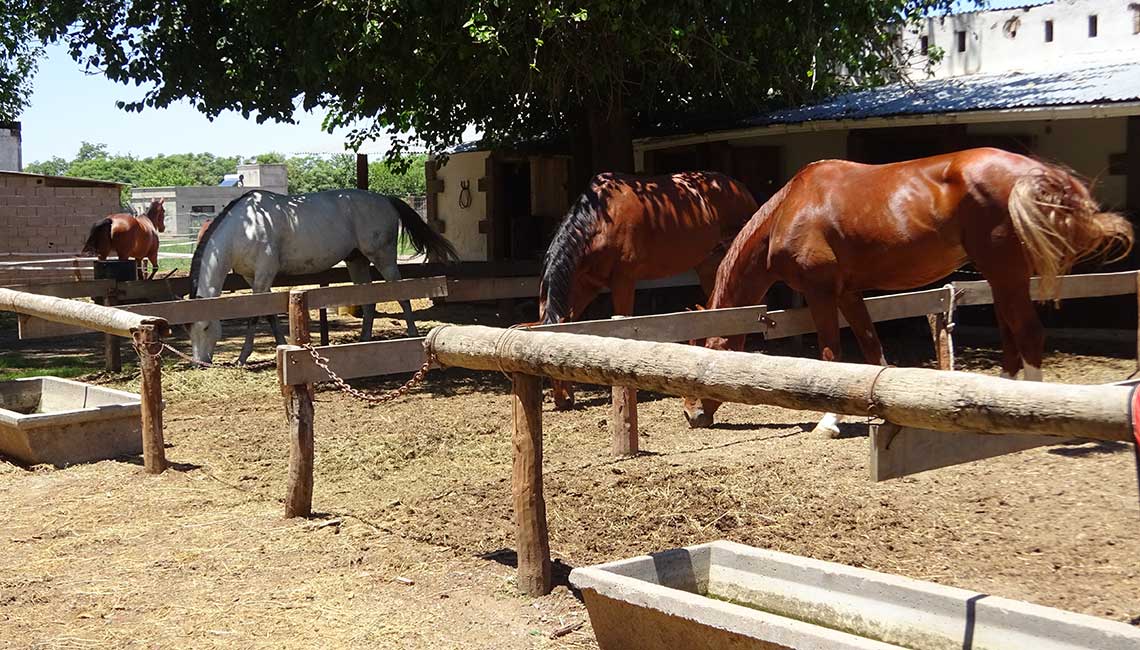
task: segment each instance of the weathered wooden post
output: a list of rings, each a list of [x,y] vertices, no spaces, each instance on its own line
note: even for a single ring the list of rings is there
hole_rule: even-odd
[[[289,472],[285,502],[285,518],[306,517],[311,514],[314,458],[314,416],[312,384],[287,385],[282,383],[282,388],[290,434]],[[291,291],[289,297],[289,323],[291,343],[295,345],[303,345],[310,342],[309,328],[310,324],[307,297],[305,291]],[[281,363],[279,359],[279,374],[281,370]]]
[[[552,587],[550,553],[542,475],[542,377],[518,373],[512,373],[513,453],[512,491],[516,521],[517,557],[517,579],[519,590],[531,596],[540,596],[549,593]]]
[[[104,334],[104,347],[105,369],[109,372],[120,372],[122,368],[120,340],[115,335],[109,334]],[[101,304],[108,306],[114,306],[117,302],[116,298],[117,290],[110,290],[103,299]]]
[[[154,474],[162,473],[167,467],[164,448],[162,408],[161,361],[161,342],[156,324],[143,324],[133,331],[134,342],[139,353],[141,376],[140,394],[144,464],[146,472]]]
[[[357,189],[365,190],[369,189],[369,177],[368,154],[356,153],[356,185]]]
[[[612,391],[610,422],[610,428],[612,443],[612,453],[616,456],[627,456],[636,455],[639,450],[639,444],[637,414],[637,389],[633,387],[613,386]],[[613,320],[623,319],[623,315],[612,316]]]
[[[327,308],[322,307],[319,311],[319,320],[320,342],[321,346],[329,346],[329,330],[328,313]],[[320,285],[323,288],[329,286],[327,282]]]
[[[615,456],[628,456],[637,455],[639,451],[639,442],[637,408],[637,389],[633,387],[613,386],[611,407],[610,428],[612,439],[612,451]]]
[[[953,370],[954,366],[952,334],[952,328],[954,307],[955,289],[951,283],[943,287],[948,295],[942,299],[944,310],[934,314],[928,314],[927,318],[933,341],[939,370]]]

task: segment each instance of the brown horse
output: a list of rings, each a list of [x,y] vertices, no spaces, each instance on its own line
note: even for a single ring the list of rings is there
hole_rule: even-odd
[[[197,244],[201,244],[203,238],[210,225],[213,221],[213,219],[205,219],[201,225],[197,235],[196,240]]]
[[[747,187],[726,175],[708,172],[687,172],[664,176],[644,177],[608,173],[595,176],[564,218],[546,253],[540,289],[540,319],[545,325],[577,319],[604,287],[610,290],[615,315],[632,315],[636,282],[640,280],[662,278],[695,269],[707,294],[711,289],[724,248],[758,207]],[[568,385],[554,381],[555,408],[563,409],[573,406],[573,396]]]
[[[104,260],[113,252],[117,254],[119,260],[135,259],[141,270],[142,259],[150,261],[152,269],[149,277],[153,279],[158,267],[159,233],[165,231],[164,216],[165,218],[164,199],[160,198],[153,201],[145,215],[138,216],[122,213],[112,214],[92,226],[89,236],[82,250],[83,254],[96,255],[99,260]]]
[[[892,164],[870,165],[834,160],[809,164],[759,209],[734,242],[719,269],[709,309],[759,303],[775,280],[782,280],[805,295],[818,333],[821,356],[827,361],[841,358],[837,307],[849,323],[867,363],[885,365],[881,346],[861,295],[864,290],[905,290],[928,284],[946,276],[970,260],[991,284],[1003,347],[1002,376],[1014,378],[1024,365],[1026,379],[1039,379],[1045,334],[1030,298],[1029,277],[1036,271],[1047,294],[1057,296],[1058,278],[1081,259],[1107,256],[1118,244],[1127,256],[1133,241],[1132,226],[1120,215],[1101,212],[1086,187],[1065,169],[998,149],[982,148]],[[685,398],[685,414],[692,427],[710,426],[719,401]],[[742,350],[744,336],[705,340],[707,348]],[[837,418],[829,413],[816,429],[836,436]]]

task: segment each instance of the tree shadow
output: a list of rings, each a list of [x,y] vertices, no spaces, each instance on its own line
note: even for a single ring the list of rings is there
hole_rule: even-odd
[[[1128,450],[1131,445],[1118,441],[1095,441],[1079,440],[1067,443],[1062,446],[1050,448],[1047,453],[1060,456],[1073,458],[1115,454]]]

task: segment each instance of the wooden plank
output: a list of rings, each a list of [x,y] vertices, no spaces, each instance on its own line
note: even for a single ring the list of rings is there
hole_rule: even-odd
[[[423,337],[384,341],[377,341],[318,347],[319,354],[329,360],[329,366],[344,379],[389,375],[417,371],[424,362]],[[278,346],[282,381],[288,385],[319,382],[328,380],[328,375],[314,364],[308,352],[302,349],[289,346]]]
[[[871,426],[870,465],[871,479],[876,482],[1007,454],[1042,446],[1061,444],[1072,439],[1064,437],[1039,435],[995,435],[976,433],[947,433],[919,428],[901,427],[889,424]]]
[[[1062,276],[1060,280],[1061,288],[1061,299],[1102,297],[1137,293],[1137,271],[1072,275]],[[987,281],[953,282],[957,295],[956,306],[979,305],[993,304],[992,289]],[[1051,300],[1053,296],[1043,296],[1039,288],[1039,280],[1034,277],[1031,281],[1031,299],[1039,301]]]
[[[41,284],[33,284],[10,287],[23,292],[65,298],[91,298],[108,295],[116,290],[116,281],[107,279],[87,280],[75,282],[64,282]]]
[[[572,333],[647,341],[674,342],[718,336],[729,336],[767,331],[768,326],[764,320],[767,313],[766,307],[762,305],[710,310],[700,310],[665,314],[536,326],[527,329],[535,331]]]
[[[918,317],[943,311],[946,293],[945,289],[933,289],[924,291],[897,294],[867,298],[865,302],[873,323],[912,317]],[[773,323],[765,333],[765,338],[776,339],[816,332],[809,308],[769,311],[766,316]],[[840,326],[844,328],[849,327],[845,319],[840,314]]]
[[[539,277],[525,277],[451,279],[447,283],[447,302],[471,302],[515,298],[536,298],[539,290]]]
[[[366,284],[309,289],[306,293],[309,309],[329,308],[343,306],[372,304],[391,301],[448,296],[448,288],[446,278],[441,276],[436,277],[408,279],[391,282],[377,282]]]
[[[117,306],[117,308],[131,313],[162,318],[170,325],[186,324],[198,321],[239,319],[284,313],[288,311],[288,294],[283,292],[235,295],[189,300],[180,300]],[[20,338],[28,339],[70,335],[91,331],[82,327],[57,323],[36,318],[31,318],[21,324]]]
[[[514,374],[512,378],[512,406],[514,427],[513,432],[512,491],[516,528],[517,574],[517,587],[525,594],[536,597],[549,593],[552,587],[551,560],[543,486],[542,377]]]

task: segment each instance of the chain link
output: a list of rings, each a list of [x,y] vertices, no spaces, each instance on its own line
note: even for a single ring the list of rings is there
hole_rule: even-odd
[[[329,359],[322,357],[312,345],[307,343],[300,346],[308,351],[314,362],[329,378],[329,379],[338,389],[356,399],[366,402],[375,404],[388,402],[404,396],[415,386],[423,381],[435,360],[435,353],[425,345],[426,358],[424,363],[407,382],[398,388],[381,394],[371,394],[352,387],[342,378],[328,367]]]

